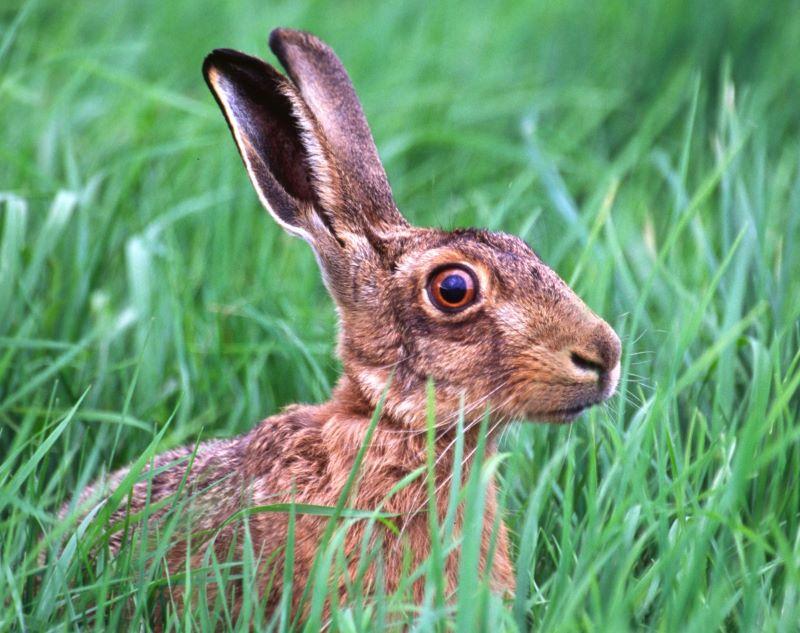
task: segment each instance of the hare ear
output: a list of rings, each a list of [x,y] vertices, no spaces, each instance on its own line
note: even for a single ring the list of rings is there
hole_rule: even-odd
[[[362,216],[349,218],[351,222],[364,219],[367,223],[366,229],[390,229],[394,227],[407,227],[408,223],[397,209],[386,174],[381,162],[363,111],[352,84],[341,62],[329,46],[311,34],[288,29],[276,29],[270,34],[269,45],[284,67],[320,126],[343,177],[341,197],[346,204],[345,212]]]
[[[286,231],[302,237],[313,244],[320,240],[319,230],[325,228],[336,237],[333,228],[324,213],[325,192],[337,189],[331,182],[337,179],[328,151],[321,143],[320,136],[313,134],[316,123],[292,84],[269,64],[257,58],[230,49],[217,49],[206,57],[203,67],[203,74],[228,123],[252,183],[263,205]]]

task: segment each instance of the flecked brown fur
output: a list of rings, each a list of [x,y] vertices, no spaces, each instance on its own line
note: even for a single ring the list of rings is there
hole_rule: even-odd
[[[292,501],[334,507],[366,434],[372,413],[389,384],[385,406],[361,470],[361,480],[349,505],[361,509],[377,509],[400,479],[426,463],[426,383],[430,376],[436,384],[438,510],[444,515],[448,495],[443,484],[452,471],[452,445],[456,415],[465,411],[465,455],[469,456],[477,441],[477,423],[489,409],[493,431],[507,420],[522,418],[565,422],[614,393],[619,372],[620,340],[523,241],[513,236],[480,230],[447,231],[412,227],[398,211],[360,105],[345,70],[330,48],[312,35],[280,28],[270,37],[270,45],[288,71],[288,79],[261,60],[230,50],[213,51],[204,64],[204,75],[228,123],[260,200],[280,225],[312,245],[340,316],[339,352],[344,372],[328,403],[317,405],[293,405],[237,439],[208,441],[200,446],[188,476],[192,532],[215,531],[234,513],[249,506]],[[405,550],[390,531],[379,532],[373,546],[380,547],[387,591],[397,587],[406,554],[418,565],[430,552],[426,483],[419,478],[384,503],[383,510],[398,515]],[[492,484],[487,498],[480,561],[497,591],[513,593],[515,578]],[[111,522],[174,494],[186,472],[190,448],[166,452],[153,464],[158,473],[134,486],[127,505]],[[441,310],[426,291],[433,271],[454,265],[468,268],[478,284],[474,302],[458,312]],[[296,517],[295,588],[304,588],[327,518],[301,514]],[[286,513],[257,513],[248,519],[252,540],[263,559],[286,543],[288,520]],[[211,546],[221,559],[242,549],[235,521],[192,549],[191,567],[200,567]],[[354,572],[358,564],[365,523],[355,522],[343,545]],[[166,556],[171,574],[186,569],[187,546],[178,540]],[[118,485],[126,470],[82,493],[84,501]],[[445,560],[446,590],[456,589],[458,551]],[[270,574],[282,574],[280,556],[276,568],[264,569],[259,581],[264,592]],[[495,555],[488,561],[493,525],[499,523]],[[242,587],[225,587],[237,605]],[[278,604],[277,588],[268,597],[269,609]],[[365,578],[369,590],[375,581],[372,567]],[[414,585],[414,598],[420,601],[423,584]]]

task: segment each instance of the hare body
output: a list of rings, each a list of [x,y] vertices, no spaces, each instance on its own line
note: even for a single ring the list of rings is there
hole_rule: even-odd
[[[291,502],[335,507],[372,419],[370,406],[344,376],[330,402],[319,405],[294,405],[262,422],[248,434],[227,440],[216,440],[164,453],[151,464],[152,474],[135,484],[127,503],[110,518],[112,524],[174,495],[189,468],[191,534],[214,534],[214,539],[196,539],[191,552],[191,568],[207,566],[210,546],[219,560],[241,560],[243,543],[237,522],[219,529],[235,513],[248,507]],[[364,509],[379,508],[398,517],[395,524],[402,531],[406,548],[397,545],[395,536],[384,530],[375,535],[385,543],[381,560],[386,591],[395,591],[404,565],[419,566],[430,553],[429,525],[426,513],[428,495],[425,482],[419,478],[389,498],[389,493],[399,480],[425,464],[426,434],[406,434],[389,423],[377,426],[360,470],[362,482],[352,494],[349,506]],[[280,598],[281,582],[269,582],[283,574],[283,557],[269,557],[287,542],[288,516],[285,512],[261,512],[248,517],[248,528],[257,557],[263,561],[258,591],[272,610]],[[492,588],[499,592],[512,593],[514,582],[504,526],[495,522],[497,506],[493,487],[490,483],[481,548],[481,569],[488,559],[493,527],[496,531],[490,573]],[[299,581],[308,578],[328,518],[300,513],[295,518],[294,575]],[[437,485],[445,483],[452,472],[452,432],[444,432],[436,440],[437,453],[444,457],[437,465]],[[357,554],[364,544],[364,523],[356,522],[347,532],[344,548],[354,578],[360,561]],[[186,570],[187,541],[177,538],[166,556],[166,566],[172,576]],[[455,591],[459,559],[457,551],[445,560],[446,591]],[[211,585],[209,600],[218,589],[227,592],[233,614],[239,611],[242,588],[237,582],[223,588]],[[128,471],[123,468],[103,484],[103,489],[114,488]],[[469,455],[477,440],[474,429],[465,436],[465,454]],[[374,567],[366,567],[364,581],[368,593],[374,584]],[[421,580],[412,587],[414,600],[421,601],[424,585]],[[119,548],[122,532],[114,532],[109,543],[113,551]],[[447,494],[436,500],[440,517],[446,513]],[[292,599],[295,609],[305,584],[297,582]],[[88,498],[101,492],[91,488],[83,493]],[[461,517],[457,514],[455,530],[460,529]],[[167,510],[151,513],[151,521]],[[180,598],[173,588],[171,599]]]
[[[426,462],[426,384],[431,377],[436,385],[436,474],[442,514],[449,494],[440,484],[453,472],[451,444],[456,416],[465,416],[465,456],[476,443],[476,423],[489,411],[493,429],[512,418],[567,422],[614,393],[619,375],[620,340],[520,238],[476,229],[449,231],[412,227],[398,211],[358,99],[342,64],[328,46],[310,34],[280,29],[270,36],[270,46],[288,72],[286,77],[264,61],[232,50],[216,50],[204,61],[204,76],[228,123],[249,177],[263,205],[283,228],[311,244],[340,318],[339,352],[344,373],[328,404],[293,406],[241,437],[203,444],[190,467],[192,532],[219,531],[216,537],[192,549],[190,566],[201,567],[210,546],[224,559],[238,544],[235,525],[225,519],[249,506],[291,501],[332,507],[337,502],[378,402],[386,398],[350,507],[376,509],[401,479]],[[405,549],[388,530],[375,535],[374,546],[380,548],[386,589],[396,589],[408,554],[412,565],[425,559],[431,547],[426,505],[427,484],[419,479],[390,498],[382,509],[398,515]],[[480,561],[497,591],[512,593],[514,581],[505,530],[498,518],[493,487],[487,497]],[[133,511],[176,492],[185,476],[190,449],[179,449],[158,459],[150,480],[136,484],[128,504]],[[300,514],[296,517],[295,588],[304,587],[327,518]],[[248,519],[255,552],[264,559],[286,543],[287,514],[258,512]],[[364,524],[356,522],[347,535],[344,550],[354,570],[359,564]],[[166,557],[171,572],[186,570],[186,544],[177,541]],[[446,558],[446,589],[456,589],[457,551]],[[261,590],[280,574],[280,556],[277,570],[264,570]],[[371,567],[364,580],[368,591],[376,579]],[[413,587],[414,599],[421,600],[422,582]],[[499,523],[496,544],[490,549],[493,527]],[[279,597],[273,592],[267,599],[271,608]],[[124,476],[112,476],[111,488]]]

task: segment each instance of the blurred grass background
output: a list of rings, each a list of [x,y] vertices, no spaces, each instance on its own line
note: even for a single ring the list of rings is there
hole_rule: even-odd
[[[481,602],[481,624],[497,628],[532,625],[538,630],[653,628],[659,630],[797,630],[800,574],[800,456],[797,389],[800,382],[800,151],[797,106],[800,101],[800,3],[696,2],[360,2],[5,2],[0,7],[0,530],[0,626],[58,626],[32,581],[39,535],[52,531],[58,505],[101,473],[137,458],[175,411],[159,448],[243,432],[287,403],[326,399],[337,373],[334,312],[307,246],[283,234],[259,207],[227,129],[199,73],[203,56],[215,47],[232,47],[267,57],[267,32],[278,25],[311,30],[333,45],[350,72],[366,111],[401,209],[417,225],[490,227],[521,235],[624,337],[623,395],[568,428],[518,425],[502,438],[504,497],[522,581],[513,606]],[[90,586],[58,599],[89,607],[97,591]],[[420,621],[436,627],[457,614],[436,611]],[[51,432],[85,392],[79,407],[58,435]]]

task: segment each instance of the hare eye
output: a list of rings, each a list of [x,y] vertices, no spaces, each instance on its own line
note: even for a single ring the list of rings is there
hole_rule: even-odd
[[[430,300],[438,308],[446,312],[459,311],[472,303],[476,295],[476,280],[471,272],[461,267],[450,266],[434,271],[429,281],[427,289]]]

